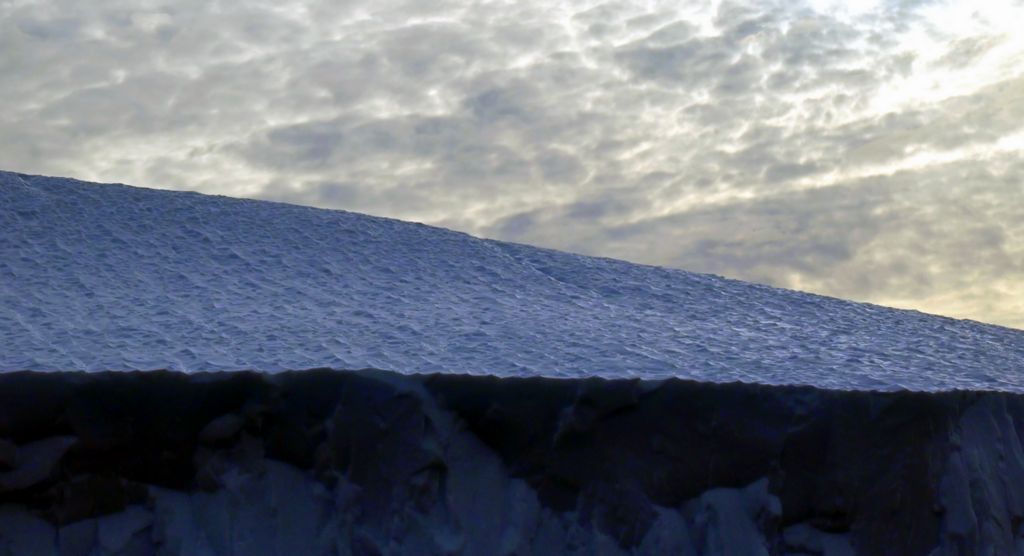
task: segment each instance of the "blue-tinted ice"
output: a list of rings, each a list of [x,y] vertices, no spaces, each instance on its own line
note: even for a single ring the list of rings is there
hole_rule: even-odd
[[[0,173],[0,370],[279,370],[321,367],[520,376],[669,378],[807,385],[836,389],[917,390],[979,389],[1024,392],[1024,331],[817,296],[698,274],[479,239],[438,228],[351,213],[273,203]]]

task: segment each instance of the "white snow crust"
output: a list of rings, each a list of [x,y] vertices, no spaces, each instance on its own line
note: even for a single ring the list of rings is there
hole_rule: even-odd
[[[964,389],[1024,392],[1024,331],[841,300],[705,275],[481,239],[434,227],[346,212],[275,203],[0,172],[0,370],[254,370],[267,372],[324,367],[342,369],[377,368],[407,373],[429,372],[520,376],[638,378],[810,385],[829,389],[934,391]]]

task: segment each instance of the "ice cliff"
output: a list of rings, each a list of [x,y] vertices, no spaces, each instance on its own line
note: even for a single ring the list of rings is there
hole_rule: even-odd
[[[833,299],[708,276],[490,241],[420,225],[336,211],[0,172],[0,441],[0,554],[106,555],[411,554],[754,554],[777,555],[920,554],[1024,554],[1024,332]]]
[[[450,374],[410,376],[387,372],[311,370],[285,373],[11,373],[0,376],[0,437],[6,438],[0,469],[0,554],[163,554],[172,555],[407,554],[527,555],[556,554],[826,554],[1012,554],[1024,551],[1024,456],[1019,435],[1024,418],[1024,398],[1009,393],[878,393],[775,386],[667,381],[474,377]]]

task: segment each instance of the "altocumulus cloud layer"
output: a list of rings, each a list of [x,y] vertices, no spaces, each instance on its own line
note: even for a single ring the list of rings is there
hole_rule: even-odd
[[[0,168],[286,201],[424,221],[491,237],[714,273],[821,293],[1024,327],[1024,39],[1016,28],[1024,15],[1021,1],[965,2],[586,2],[358,1],[290,2],[0,0]]]

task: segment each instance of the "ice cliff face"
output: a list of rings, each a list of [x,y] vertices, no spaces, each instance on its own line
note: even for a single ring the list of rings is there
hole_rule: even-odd
[[[411,376],[378,371],[308,371],[273,375],[262,373],[14,373],[0,376],[0,437],[9,439],[0,461],[0,554],[64,555],[131,554],[191,555],[462,554],[470,555],[617,554],[749,555],[1024,554],[1024,454],[1019,436],[1024,417],[1024,399],[1014,394],[842,392],[793,387],[709,383],[492,378],[457,375]]]
[[[1024,391],[1024,332],[765,287],[716,277],[484,240],[436,228],[351,213],[253,201],[0,173],[0,346],[0,370],[283,370],[322,367],[508,376],[683,378],[703,381],[809,385],[832,389],[941,391],[955,389]]]

